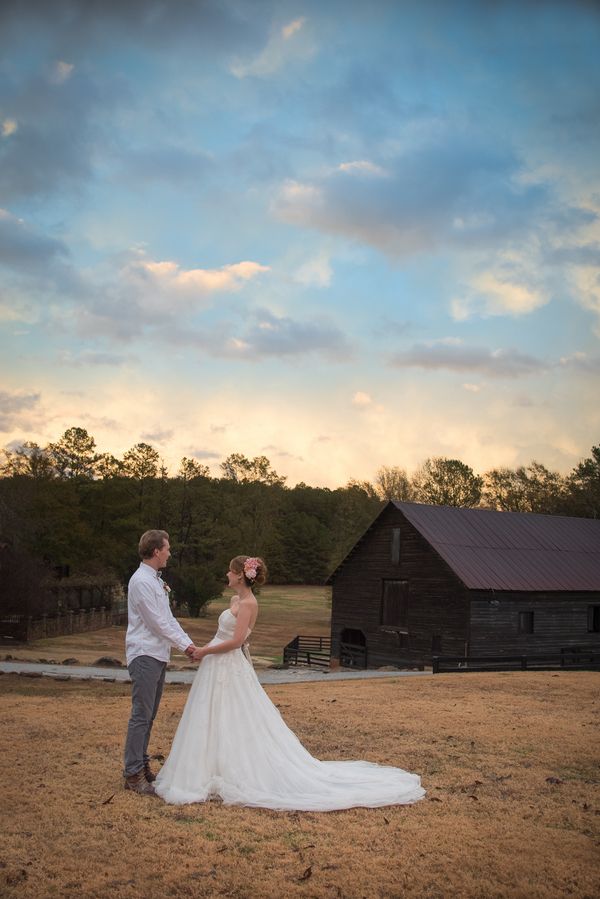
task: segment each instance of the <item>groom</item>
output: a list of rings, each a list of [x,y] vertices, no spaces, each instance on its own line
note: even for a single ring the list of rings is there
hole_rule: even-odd
[[[151,729],[160,703],[171,645],[175,646],[191,658],[196,647],[173,616],[169,604],[168,589],[161,578],[160,570],[166,567],[170,554],[169,536],[164,530],[150,530],[143,534],[139,542],[140,565],[128,583],[128,625],[126,637],[126,658],[132,685],[132,706],[125,747],[125,788],[144,795],[155,795],[152,783],[155,779],[149,764],[148,746]]]

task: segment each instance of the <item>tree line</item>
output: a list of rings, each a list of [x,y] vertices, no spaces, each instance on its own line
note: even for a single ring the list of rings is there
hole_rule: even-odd
[[[183,457],[176,473],[170,476],[156,449],[147,443],[137,443],[120,458],[98,452],[94,438],[83,428],[71,427],[55,442],[43,447],[31,442],[3,450],[0,459],[0,598],[5,609],[26,606],[34,612],[40,582],[51,573],[127,579],[137,565],[136,546],[140,533],[149,528],[162,528],[170,533],[173,557],[166,574],[176,597],[183,597],[192,615],[198,614],[204,604],[221,593],[229,559],[240,552],[262,555],[267,561],[272,583],[320,584],[348,552],[387,499],[515,511],[597,517],[600,513],[600,446],[592,447],[591,454],[565,477],[535,461],[515,469],[497,468],[480,475],[459,460],[436,457],[427,459],[411,477],[402,467],[380,467],[372,482],[352,480],[337,490],[300,484],[290,489],[265,456],[250,458],[234,452],[221,464],[218,478],[194,458]]]

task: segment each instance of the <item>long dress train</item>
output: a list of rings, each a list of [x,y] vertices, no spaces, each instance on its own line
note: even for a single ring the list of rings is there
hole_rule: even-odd
[[[289,728],[261,686],[253,668],[241,651],[236,650],[204,656],[194,680],[169,755],[154,784],[157,794],[170,804],[185,804],[220,797],[224,803],[281,810],[327,811],[361,806],[370,807],[414,803],[424,796],[419,777],[401,769],[362,761],[321,761],[312,757]],[[233,638],[236,616],[228,609],[220,614],[217,634],[211,642],[221,642]]]

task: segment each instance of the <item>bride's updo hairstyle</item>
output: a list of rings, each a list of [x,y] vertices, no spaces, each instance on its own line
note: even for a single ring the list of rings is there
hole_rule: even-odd
[[[246,585],[250,587],[256,586],[260,586],[266,582],[268,572],[265,564],[262,558],[239,555],[230,561],[230,569],[237,574],[243,574]]]

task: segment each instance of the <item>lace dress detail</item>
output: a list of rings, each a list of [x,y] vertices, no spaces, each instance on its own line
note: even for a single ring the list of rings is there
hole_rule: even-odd
[[[359,806],[375,807],[416,802],[424,796],[419,777],[398,768],[377,765],[366,761],[320,761],[312,757],[289,728],[261,686],[252,666],[243,653],[237,650],[204,656],[194,680],[169,755],[154,784],[157,794],[169,803],[186,804],[219,797],[224,803],[282,810],[328,811]],[[228,608],[219,616],[218,631],[210,644],[232,639],[237,621]]]

